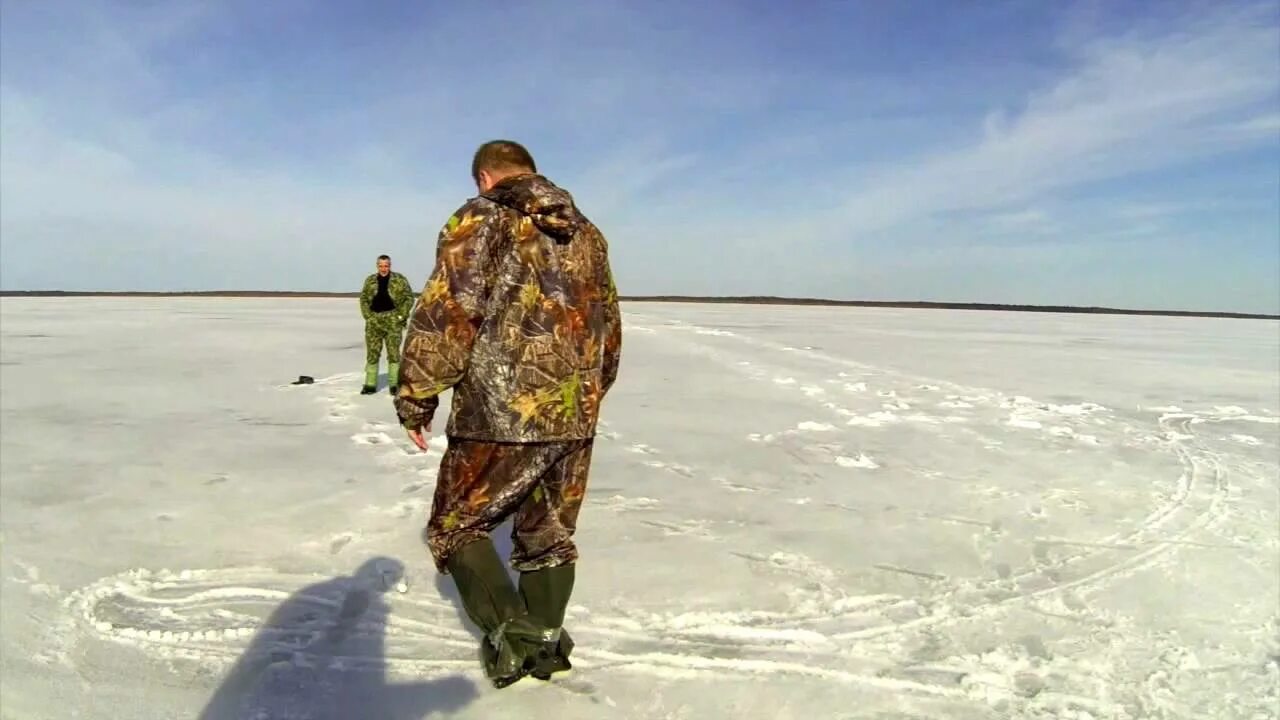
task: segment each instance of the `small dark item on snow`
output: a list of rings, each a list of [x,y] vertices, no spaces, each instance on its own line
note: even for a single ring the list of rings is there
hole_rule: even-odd
[[[300,375],[296,381],[291,384],[296,385],[308,385],[314,383],[314,378],[310,376]]]

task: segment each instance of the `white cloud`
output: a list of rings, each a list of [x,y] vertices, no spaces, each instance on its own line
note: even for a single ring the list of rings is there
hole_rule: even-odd
[[[1224,129],[1230,138],[1242,141],[1263,140],[1280,140],[1280,112],[1263,115],[1226,126]]]
[[[992,214],[988,219],[988,224],[998,230],[1016,233],[1050,233],[1058,230],[1058,225],[1047,212],[1037,209],[1026,209],[1021,211]]]
[[[214,87],[173,87],[172,68],[149,53],[184,42],[209,24],[245,22],[224,6],[211,16],[194,3],[145,13],[90,3],[64,23],[36,6],[6,8],[4,76],[0,77],[0,198],[0,249],[3,286],[139,287],[234,286],[340,289],[348,266],[389,248],[412,278],[424,276],[433,259],[435,234],[448,213],[474,191],[466,172],[472,144],[492,136],[537,134],[536,124],[559,125],[550,137],[578,138],[582,129],[612,127],[626,136],[603,147],[582,148],[569,138],[558,143],[571,153],[546,163],[598,220],[638,204],[634,199],[694,161],[693,155],[673,150],[659,127],[638,138],[628,127],[644,123],[644,112],[667,101],[714,109],[757,101],[744,84],[727,76],[717,93],[698,95],[695,80],[635,61],[629,83],[614,83],[621,67],[572,62],[572,44],[528,54],[522,64],[491,56],[481,65],[463,60],[457,50],[471,50],[473,29],[451,14],[425,30],[433,42],[402,42],[359,59],[384,68],[367,103],[353,98],[335,113],[315,112],[259,79],[234,77]],[[316,157],[303,160],[250,151],[235,154],[202,139],[203,134],[252,143],[283,134],[296,146],[315,137]],[[500,103],[472,102],[476,73],[505,90]],[[147,264],[158,257],[186,266],[181,276],[157,279]],[[529,20],[563,32],[564,22],[528,10]],[[640,93],[633,118],[618,114],[626,93]],[[578,83],[603,83],[585,102],[562,94],[584,90]],[[576,31],[587,31],[582,14],[572,14]],[[23,39],[44,30],[39,48]],[[529,78],[556,78],[554,83],[526,83]],[[41,62],[41,52],[58,58],[52,65]],[[593,13],[622,13],[598,6]]]
[[[1249,124],[1255,109],[1276,97],[1276,58],[1280,53],[1280,40],[1274,27],[1257,25],[1249,16],[1227,14],[1158,35],[1132,35],[1094,40],[1074,50],[1075,67],[1056,84],[1028,97],[1021,113],[995,108],[983,122],[980,140],[942,152],[901,161],[870,174],[835,215],[853,233],[873,231],[946,211],[1008,207],[1082,184],[1173,164],[1265,140],[1265,132],[1223,134],[1221,128],[1246,126],[1263,132],[1272,124],[1268,116]]]
[[[839,79],[801,64],[761,75],[751,61],[707,67],[712,52],[699,42],[671,48],[668,23],[632,6],[604,3],[563,18],[525,7],[508,21],[529,31],[592,35],[593,43],[540,46],[515,63],[493,54],[471,56],[473,19],[453,13],[360,52],[308,54],[305,71],[285,67],[251,77],[229,74],[209,86],[178,83],[172,66],[157,59],[217,24],[224,33],[247,16],[222,4],[210,18],[195,4],[170,13],[88,10],[51,25],[42,50],[22,40],[12,5],[6,6],[0,154],[2,280],[51,284],[40,273],[71,258],[81,263],[73,286],[109,274],[120,285],[151,283],[146,259],[159,253],[189,262],[182,281],[201,286],[345,287],[371,250],[389,250],[413,277],[425,272],[438,223],[472,189],[465,174],[471,143],[499,134],[529,139],[545,170],[569,189],[610,237],[621,279],[629,292],[727,292],[867,296],[879,281],[886,295],[919,297],[921,288],[991,285],[1014,262],[1054,262],[1052,251],[1014,249],[1151,237],[1169,231],[1188,198],[1145,195],[1081,201],[1070,196],[1092,183],[1275,141],[1278,129],[1276,57],[1280,50],[1273,20],[1228,13],[1116,36],[1064,40],[1065,66],[1055,80],[949,128],[931,112],[954,113],[994,94],[989,85],[956,104],[957,89],[930,87],[939,77],[916,71],[914,85],[891,72]],[[356,65],[380,69],[322,109],[285,79],[318,85]],[[940,279],[955,254],[986,246],[959,279]],[[502,89],[500,103],[468,101],[478,79]],[[267,23],[260,13],[316,12],[298,2],[290,9],[252,10],[252,24]],[[933,274],[923,284],[899,258]],[[782,109],[779,97],[800,101],[796,115]],[[599,34],[627,27],[607,42]]]

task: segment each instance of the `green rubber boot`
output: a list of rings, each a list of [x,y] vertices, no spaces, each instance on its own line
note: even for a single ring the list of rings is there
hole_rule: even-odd
[[[533,655],[544,639],[544,632],[528,618],[524,605],[490,539],[486,538],[466,545],[448,559],[447,567],[459,591],[464,610],[470,619],[481,629],[485,636],[481,644],[481,654],[487,675],[496,687],[505,687],[517,681],[533,669]]]
[[[549,673],[544,677],[539,673],[546,654],[544,650],[548,642],[549,633],[529,620],[527,616],[521,616],[505,622],[484,638],[481,645],[481,654],[487,675],[495,687],[504,688],[532,673],[542,679],[549,679]]]
[[[400,363],[396,362],[388,362],[388,377],[389,393],[393,396],[395,395],[398,389],[399,379]]]
[[[377,382],[378,364],[366,364],[364,382],[361,393],[366,395],[375,393]]]
[[[560,566],[522,573],[519,582],[519,589],[528,610],[530,621],[545,630],[544,638],[535,656],[535,667],[530,674],[541,680],[548,680],[552,674],[572,669],[569,657],[574,646],[572,639],[562,627],[566,609],[575,582],[575,564]]]

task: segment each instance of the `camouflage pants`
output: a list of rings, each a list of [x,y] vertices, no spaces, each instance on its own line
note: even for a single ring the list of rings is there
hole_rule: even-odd
[[[450,438],[439,472],[431,514],[427,525],[426,542],[439,572],[447,574],[446,564],[451,554],[471,542],[483,539],[514,513],[512,566],[522,573],[576,562],[578,553],[572,540],[586,487],[593,444],[593,439],[546,443],[497,443]]]
[[[401,348],[403,326],[398,322],[395,311],[374,313],[365,322],[366,364],[376,367],[380,361],[382,351],[385,346],[389,363],[399,363]]]

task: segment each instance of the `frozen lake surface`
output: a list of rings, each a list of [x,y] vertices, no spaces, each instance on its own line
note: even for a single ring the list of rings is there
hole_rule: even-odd
[[[567,625],[579,643],[573,673],[553,685],[528,680],[498,692],[483,681],[473,633],[419,542],[444,441],[419,454],[398,429],[388,395],[359,396],[363,335],[355,300],[5,298],[0,306],[0,615],[3,718],[137,720],[255,716],[225,709],[253,706],[263,718],[878,718],[1274,718],[1280,697],[1280,325],[1271,321],[907,310],[627,303],[621,380],[609,396],[578,537],[583,556]],[[375,567],[404,564],[409,591],[385,591]],[[315,386],[290,386],[300,373],[317,377]]]

